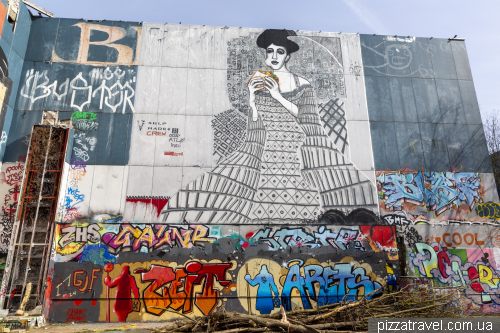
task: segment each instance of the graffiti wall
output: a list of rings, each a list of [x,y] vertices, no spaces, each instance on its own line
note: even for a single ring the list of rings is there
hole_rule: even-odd
[[[432,279],[435,285],[455,287],[460,289],[462,297],[462,306],[465,312],[498,312],[500,304],[499,293],[500,270],[496,261],[499,260],[499,247],[500,243],[499,228],[490,226],[469,226],[461,225],[439,226],[418,225],[403,227],[403,232],[408,252],[409,273],[414,276],[420,276]]]
[[[268,245],[268,251],[278,251],[293,247],[312,249],[321,248],[335,250],[358,250],[362,252],[388,252],[388,259],[397,259],[396,227],[392,226],[338,226],[330,225],[299,227],[290,226],[274,227],[261,227],[257,225],[234,226],[224,225],[198,225],[132,224],[121,220],[121,216],[114,218],[115,222],[89,223],[58,224],[55,232],[56,253],[55,262],[77,261],[81,263],[87,261],[97,264],[115,263],[117,254],[132,252],[151,253],[164,248],[190,249],[194,247],[205,247],[217,243],[219,239],[235,239],[234,250],[256,247],[260,244]]]
[[[465,47],[462,41],[299,31],[30,17],[23,60],[15,71],[8,55],[9,77],[13,82],[7,112],[10,132],[2,132],[0,153],[4,155],[0,178],[1,215],[0,252],[7,252],[16,214],[32,127],[40,123],[69,129],[54,221],[51,258],[42,292],[45,315],[54,322],[159,320],[208,314],[222,307],[246,313],[267,314],[284,310],[308,309],[345,300],[354,300],[379,289],[376,294],[397,290],[396,275],[424,275],[452,285],[474,280],[479,294],[464,294],[464,302],[478,308],[478,298],[494,312],[496,280],[491,233],[500,214],[499,200],[487,152]],[[488,257],[472,257],[483,246],[488,246]],[[14,292],[4,278],[2,298]],[[471,223],[485,223],[484,229],[469,230]]]
[[[50,294],[51,306],[49,318],[54,321],[120,321],[159,320],[176,318],[182,315],[197,316],[211,313],[221,306],[245,313],[262,314],[277,313],[282,305],[286,311],[312,308],[345,300],[356,300],[371,292],[382,293],[382,286],[395,283],[394,273],[400,274],[395,226],[317,226],[297,227],[292,226],[266,227],[259,225],[232,226],[228,225],[195,225],[133,224],[115,218],[115,222],[61,224],[57,226],[55,262]],[[392,266],[390,275],[386,264]]]

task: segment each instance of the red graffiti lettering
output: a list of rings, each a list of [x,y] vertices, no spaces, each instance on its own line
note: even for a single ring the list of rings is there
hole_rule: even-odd
[[[445,262],[449,266],[451,267],[452,265],[450,260],[446,252],[446,248],[443,248],[443,251],[442,251],[437,254],[438,258],[438,266],[439,270],[443,277],[447,278],[450,276],[446,273],[446,269]]]
[[[149,312],[159,316],[164,313],[171,304],[171,300],[168,294],[168,290],[162,286],[175,279],[175,275],[172,269],[173,268],[155,265],[151,265],[150,271],[138,270],[134,271],[134,273],[141,273],[141,279],[143,282],[148,281],[153,281],[143,292],[146,308]]]
[[[147,312],[160,316],[170,308],[176,311],[181,311],[184,313],[189,313],[193,311],[193,304],[195,304],[202,313],[207,315],[213,311],[217,305],[219,300],[219,291],[213,288],[215,280],[225,288],[232,284],[232,280],[226,280],[226,272],[232,267],[232,263],[209,264],[205,264],[195,261],[189,263],[183,268],[177,268],[174,273],[173,268],[156,265],[151,265],[150,270],[140,269],[133,272],[140,273],[142,282],[152,281],[150,285],[144,290],[143,295]],[[202,286],[202,293],[194,293],[195,285]],[[170,287],[165,286],[171,281]]]
[[[85,308],[77,309],[79,308],[69,308],[67,311],[67,317],[66,322],[71,322],[75,321],[79,322],[86,321],[86,313],[87,309]]]
[[[166,136],[167,134],[166,132],[152,131],[147,131],[147,135],[150,136]]]

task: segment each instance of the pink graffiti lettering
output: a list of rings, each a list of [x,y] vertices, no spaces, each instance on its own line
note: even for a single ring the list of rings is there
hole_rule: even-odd
[[[142,228],[133,226],[129,224],[125,224],[120,226],[119,232],[111,232],[105,233],[102,237],[102,241],[109,246],[110,252],[115,253],[125,250],[139,251],[142,246],[146,247],[150,250],[156,249],[162,246],[167,245],[171,247],[176,245],[183,248],[191,248],[196,244],[209,242],[210,243],[215,242],[214,238],[208,237],[209,231],[208,227],[201,225],[191,225],[187,228],[162,225],[149,225]]]

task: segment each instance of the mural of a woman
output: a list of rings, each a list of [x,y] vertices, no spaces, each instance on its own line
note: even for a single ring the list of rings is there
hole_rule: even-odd
[[[257,39],[257,46],[265,50],[265,62],[268,71],[272,71],[278,78],[253,76],[248,82],[250,108],[246,138],[241,147],[219,163],[217,167],[189,184],[172,197],[162,214],[164,221],[174,223],[183,221],[213,223],[295,223],[318,216],[321,209],[339,209],[376,206],[373,185],[349,163],[325,133],[318,113],[312,85],[305,79],[291,72],[286,65],[293,53],[299,51],[299,45],[289,39],[290,32],[285,30],[265,30]]]

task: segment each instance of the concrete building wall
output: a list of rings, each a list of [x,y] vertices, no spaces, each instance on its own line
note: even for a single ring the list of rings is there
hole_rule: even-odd
[[[6,146],[11,138],[16,135],[15,130],[11,130],[11,124],[14,117],[14,108],[22,69],[28,42],[29,35],[32,19],[24,3],[19,4],[16,22],[9,23],[8,17],[8,6],[5,0],[1,0],[0,5],[0,127],[1,132],[0,143],[0,161],[2,161],[6,150]],[[0,228],[0,278],[3,278],[11,235],[13,231],[19,189],[22,179],[23,165],[19,164],[0,163],[0,177],[1,181],[0,192],[1,209]]]
[[[438,271],[424,267],[438,265],[423,244],[435,242],[426,236],[441,228],[469,228],[471,223],[489,224],[492,231],[497,217],[489,209],[498,199],[485,146],[478,107],[463,42],[421,38],[404,39],[379,36],[256,29],[42,18],[33,21],[14,106],[12,125],[3,164],[21,170],[32,125],[43,122],[71,127],[64,173],[60,188],[52,253],[44,296],[44,311],[52,321],[115,321],[162,320],[178,317],[172,311],[192,316],[210,313],[220,305],[237,312],[266,313],[312,307],[364,296],[384,285],[396,289],[395,275],[407,274],[440,278]],[[279,88],[270,93],[256,90],[254,115],[247,82],[257,70],[266,68],[266,49],[256,45],[260,35],[288,47],[286,55],[267,55],[284,60],[289,71],[279,75]],[[496,307],[495,299],[465,293],[477,306]],[[460,265],[481,265],[472,255],[464,258]],[[495,256],[495,242],[487,242],[490,259]],[[478,282],[499,285],[494,278]],[[401,262],[412,270],[401,272]],[[446,246],[461,249],[463,243]]]

